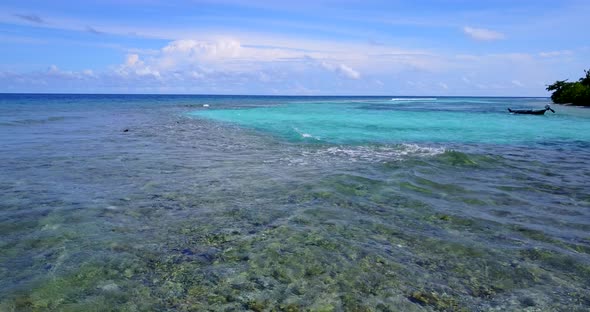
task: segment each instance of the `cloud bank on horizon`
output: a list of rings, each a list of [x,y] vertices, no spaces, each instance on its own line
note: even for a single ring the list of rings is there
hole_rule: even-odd
[[[143,0],[107,1],[88,3],[60,0],[45,3],[5,0],[0,6],[0,92],[149,93],[264,94],[307,95],[433,95],[548,96],[544,86],[558,79],[577,79],[590,65],[590,34],[584,30],[589,29],[590,2],[579,0],[549,1],[543,0],[493,1],[441,0],[403,2],[391,1],[316,1],[302,0],[295,3],[285,3],[256,0],[191,0],[177,1]]]

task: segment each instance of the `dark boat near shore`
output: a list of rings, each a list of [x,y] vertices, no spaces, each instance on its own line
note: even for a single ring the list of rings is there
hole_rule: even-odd
[[[509,108],[508,107],[508,111],[511,113],[518,114],[523,114],[540,115],[544,115],[547,110],[551,110],[554,114],[556,112],[552,109],[551,109],[550,105],[546,105],[544,109],[538,110],[513,110]]]

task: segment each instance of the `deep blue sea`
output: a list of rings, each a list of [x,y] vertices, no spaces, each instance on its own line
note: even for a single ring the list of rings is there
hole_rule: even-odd
[[[190,96],[172,95],[44,95],[0,94],[0,311],[587,311],[590,306],[590,109],[556,105],[543,116],[509,114],[507,108],[540,109],[551,101],[546,98]]]

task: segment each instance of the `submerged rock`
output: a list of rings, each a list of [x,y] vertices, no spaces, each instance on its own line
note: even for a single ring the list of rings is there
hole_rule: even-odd
[[[117,284],[113,282],[110,282],[98,287],[100,288],[100,289],[107,292],[116,292],[120,290],[120,288]]]
[[[535,300],[531,297],[527,297],[529,296],[521,298],[519,300],[523,307],[531,307],[536,305]]]

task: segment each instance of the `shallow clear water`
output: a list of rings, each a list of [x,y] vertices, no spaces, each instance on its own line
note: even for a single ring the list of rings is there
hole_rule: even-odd
[[[585,311],[590,304],[590,109],[558,106],[544,116],[508,115],[505,107],[542,108],[547,99],[501,98],[347,98],[178,96],[0,95],[0,311],[172,310],[181,311],[223,310],[406,311],[461,310],[560,310]]]
[[[544,142],[556,140],[567,141],[590,141],[590,113],[567,109],[552,117],[550,111],[546,117],[507,114],[507,107],[511,106],[541,108],[548,102],[544,99],[466,98],[414,98],[409,100],[402,98],[382,99],[317,101],[311,100],[248,109],[220,107],[207,107],[189,114],[242,125],[255,129],[264,130],[291,140],[315,140],[336,144],[348,144],[422,142],[499,143],[511,144]]]

